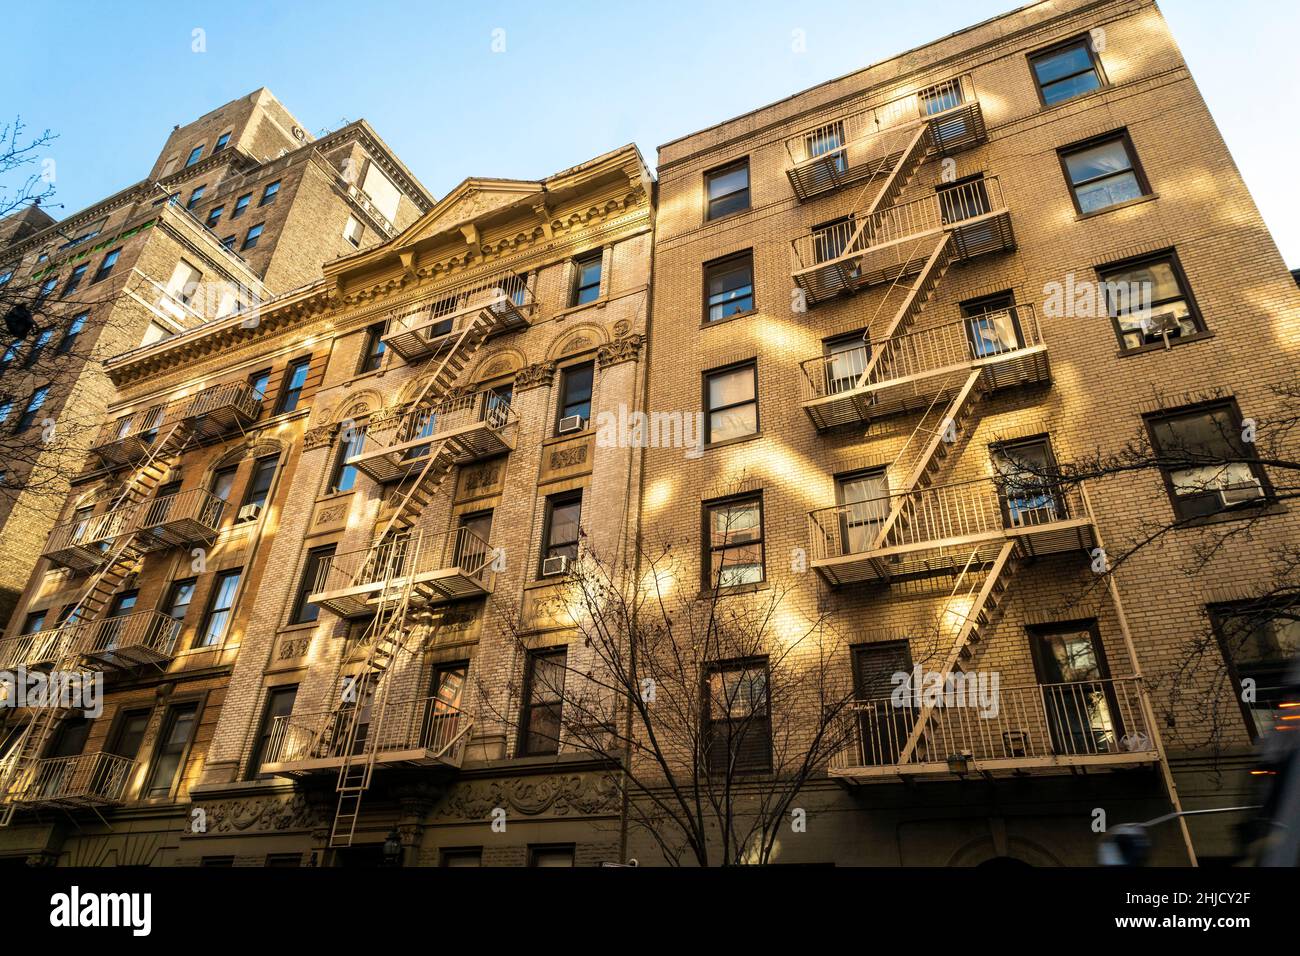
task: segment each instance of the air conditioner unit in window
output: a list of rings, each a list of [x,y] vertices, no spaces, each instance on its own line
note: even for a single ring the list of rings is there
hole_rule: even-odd
[[[1247,480],[1228,484],[1218,490],[1221,503],[1225,508],[1231,506],[1260,499],[1264,496],[1260,482],[1254,478]]]
[[[548,558],[545,559],[542,566],[542,576],[545,577],[557,576],[565,574],[569,571],[570,565],[570,557],[562,555]]]
[[[257,520],[260,515],[262,508],[261,504],[252,503],[243,505],[238,512],[236,521],[239,522],[253,521]]]
[[[561,418],[558,427],[558,434],[564,434],[582,431],[586,426],[586,421],[581,415],[572,415]]]

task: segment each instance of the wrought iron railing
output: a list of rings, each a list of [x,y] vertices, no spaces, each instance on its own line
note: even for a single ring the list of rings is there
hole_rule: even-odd
[[[75,644],[78,653],[91,656],[109,654],[120,651],[143,652],[154,658],[170,658],[174,653],[183,622],[154,609],[131,614],[105,618],[72,626],[77,633]]]
[[[211,536],[217,533],[227,505],[225,500],[203,489],[193,489],[148,500],[137,506],[138,517],[131,529],[144,535],[165,533],[169,526],[189,525],[195,537]]]
[[[792,271],[798,273],[865,254],[873,248],[891,245],[913,238],[933,233],[978,217],[1005,210],[1002,191],[997,177],[985,177],[944,188],[933,194],[893,205],[877,211],[865,219],[851,216],[811,231],[792,240]]]
[[[439,296],[436,300],[389,317],[385,338],[419,330],[426,340],[431,341],[446,337],[461,329],[464,321],[486,308],[502,314],[511,312],[522,313],[533,305],[533,297],[525,278],[507,270],[485,278],[479,278],[434,294]]]
[[[1010,355],[1041,344],[1042,336],[1033,304],[1017,304],[1006,308],[985,312],[941,325],[917,330],[883,340],[809,359],[800,363],[801,400],[810,401],[853,390]],[[866,381],[862,381],[873,356],[878,356]]]
[[[810,548],[814,561],[895,548],[916,548],[956,539],[993,535],[1054,524],[1068,519],[1089,517],[1081,486],[1027,477],[1021,481],[978,479],[892,494],[813,511],[809,514]],[[895,521],[888,519],[896,511]]]
[[[491,568],[493,552],[488,543],[468,528],[462,527],[443,532],[417,532],[392,536],[372,548],[336,554],[322,562],[316,578],[313,595],[357,587],[403,586],[407,579],[442,570],[455,569],[489,589],[495,574]]]
[[[11,782],[9,799],[20,803],[87,804],[112,804],[122,802],[135,764],[134,760],[104,752],[93,752],[67,757],[44,758],[34,762],[31,767],[21,771],[19,777]]]
[[[359,725],[351,745],[352,756],[372,752],[376,754],[424,750],[458,764],[472,720],[463,710],[436,697],[423,697],[386,703],[381,714],[373,716],[369,723]],[[264,763],[291,763],[317,759],[343,758],[347,754],[349,725],[354,718],[348,706],[333,710],[273,717]]]
[[[895,695],[853,702],[840,716],[848,743],[831,761],[832,770],[911,767],[968,771],[1006,761],[1051,763],[1054,759],[1130,755],[1136,760],[1151,760],[1155,755],[1136,677],[1005,687],[993,684],[985,673],[956,674],[945,690],[915,691],[910,683],[902,683]],[[926,705],[934,703],[911,751],[903,761],[904,752]]]

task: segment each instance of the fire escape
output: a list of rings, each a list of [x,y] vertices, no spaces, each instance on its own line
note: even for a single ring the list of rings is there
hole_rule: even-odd
[[[1010,213],[996,177],[983,176],[941,185],[929,195],[900,202],[904,191],[926,159],[984,141],[983,119],[968,78],[963,77],[824,125],[790,140],[792,186],[800,201],[849,185],[861,186],[853,213],[793,240],[792,278],[808,306],[872,288],[881,296],[860,344],[837,347],[799,364],[801,404],[817,431],[865,425],[895,416],[916,416],[916,422],[893,462],[876,479],[875,491],[809,514],[811,564],[831,587],[896,584],[944,576],[953,582],[930,631],[939,687],[948,686],[998,619],[1014,575],[1023,562],[1045,555],[1088,552],[1098,541],[1085,490],[1044,480],[939,480],[950,471],[949,458],[975,428],[981,405],[998,391],[1051,382],[1047,353],[1032,305],[1003,301],[972,309],[953,322],[921,322],[950,265],[1015,248]],[[1146,700],[1136,679],[1083,684],[1003,688],[1001,716],[985,721],[968,709],[937,706],[929,699],[901,709],[888,699],[856,702],[850,715],[852,744],[839,756],[830,773],[851,782],[915,776],[1154,762]],[[1087,734],[1061,732],[1099,701],[1140,742],[1125,749]]]
[[[226,503],[202,490],[158,496],[154,494],[180,456],[191,444],[207,442],[252,422],[260,411],[261,398],[244,382],[217,385],[196,394],[104,425],[90,452],[103,467],[128,470],[121,488],[98,513],[82,514],[52,529],[42,555],[50,562],[89,575],[76,603],[55,628],[0,641],[2,665],[77,674],[89,681],[95,668],[124,675],[146,666],[165,667],[174,655],[180,622],[158,612],[117,613],[113,600],[147,553],[167,547],[215,542]],[[29,708],[33,714],[0,769],[0,826],[9,825],[18,806],[110,806],[122,803],[135,761],[104,752],[54,758],[45,755],[62,719],[76,709],[47,703]]]
[[[435,534],[420,527],[420,518],[454,468],[513,450],[517,419],[507,396],[488,390],[460,395],[452,387],[476,351],[489,337],[526,327],[532,306],[530,291],[518,276],[505,272],[471,285],[439,293],[436,301],[390,318],[384,341],[410,363],[431,359],[432,367],[417,394],[400,416],[366,426],[359,451],[347,461],[379,484],[391,488],[370,546],[359,551],[337,555],[321,566],[310,601],[345,619],[367,622],[359,643],[366,653],[358,674],[340,680],[341,698],[326,712],[293,714],[275,721],[264,770],[293,778],[323,772],[336,774],[337,805],[329,846],[351,846],[363,799],[377,766],[460,766],[472,724],[471,715],[436,697],[397,698],[393,666],[400,654],[418,655],[429,629],[418,625],[437,604],[490,594],[494,579],[494,554],[487,543],[466,526]]]

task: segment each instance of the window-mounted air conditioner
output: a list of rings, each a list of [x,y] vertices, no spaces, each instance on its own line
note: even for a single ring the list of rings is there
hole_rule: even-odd
[[[542,577],[558,576],[568,573],[570,566],[570,557],[563,555],[546,558],[543,562],[542,571]]]
[[[251,503],[242,506],[239,510],[236,521],[239,522],[256,521],[261,514],[262,508],[261,504]]]
[[[559,422],[558,429],[558,434],[565,434],[579,432],[585,429],[586,425],[585,419],[579,415],[572,415],[561,418]]]
[[[1259,481],[1253,478],[1244,481],[1234,482],[1224,486],[1217,491],[1222,505],[1227,507],[1261,499],[1264,495],[1263,490]]]

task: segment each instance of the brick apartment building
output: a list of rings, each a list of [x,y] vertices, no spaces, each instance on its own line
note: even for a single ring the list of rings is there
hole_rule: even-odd
[[[671,541],[684,569],[680,587],[739,616],[777,593],[782,633],[811,631],[793,659],[822,660],[853,699],[832,721],[845,741],[797,799],[808,825],[776,837],[772,862],[855,865],[1094,864],[1099,826],[1250,803],[1253,739],[1277,717],[1270,689],[1297,641],[1283,615],[1255,616],[1277,543],[1296,539],[1295,517],[1271,500],[1270,469],[1251,461],[1061,482],[1057,466],[1120,451],[1142,433],[1167,461],[1188,444],[1218,458],[1250,458],[1237,435],[1286,413],[1271,385],[1292,377],[1300,298],[1155,5],[1149,0],[1053,0],[1033,4],[660,147],[657,185],[631,145],[539,181],[468,179],[435,205],[385,152],[383,166],[402,206],[361,251],[308,253],[282,233],[284,279],[255,315],[207,315],[145,342],[146,315],[104,369],[115,393],[62,513],[77,533],[45,538],[6,638],[4,665],[104,668],[110,675],[103,716],[93,721],[12,709],[0,730],[9,827],[0,829],[0,861],[209,865],[578,865],[662,856],[648,835],[622,823],[617,773],[573,744],[565,686],[594,668],[573,618],[555,612],[575,565],[598,553],[644,587],[646,540]],[[770,728],[816,723],[815,704],[769,714],[771,660],[757,654],[710,663],[701,692],[707,719]],[[703,440],[690,447],[626,447],[597,440],[597,417],[624,409],[700,416]],[[1153,863],[1216,862],[1234,856],[1236,815],[1157,826]],[[897,674],[998,680],[992,712],[892,698]],[[195,206],[219,249],[243,185]],[[153,175],[166,177],[223,123],[201,120],[205,133],[172,137]],[[741,768],[760,790],[773,742],[750,737]],[[1182,525],[1101,575],[1153,522]],[[745,691],[746,712],[715,713],[714,680]],[[1201,561],[1204,535],[1246,525],[1254,530]],[[1113,291],[1131,285],[1153,293],[1145,312]],[[378,140],[362,125],[347,148],[371,150]],[[1235,690],[1247,678],[1261,690],[1245,703]]]
[[[1097,451],[1116,452],[1146,426],[1157,441],[1194,435],[1230,446],[1243,417],[1267,420],[1281,410],[1268,385],[1292,376],[1300,298],[1155,5],[1147,0],[1036,3],[661,147],[649,408],[701,394],[706,452],[696,460],[666,448],[647,451],[642,527],[666,527],[721,563],[722,587],[747,602],[769,587],[789,588],[784,608],[806,622],[825,614],[827,639],[854,685],[850,741],[807,800],[808,833],[782,837],[778,861],[874,864],[1093,863],[1096,809],[1112,824],[1152,819],[1170,810],[1253,804],[1243,778],[1255,725],[1271,717],[1266,693],[1246,715],[1225,683],[1207,698],[1175,690],[1191,638],[1267,587],[1272,544],[1295,537],[1294,514],[1269,514],[1257,531],[1196,568],[1197,528],[1174,531],[1097,585],[1096,550],[1135,540],[1145,519],[1245,520],[1267,510],[1268,470],[1251,463],[1219,469],[1199,483],[1176,471],[1061,485],[1034,476]],[[917,667],[933,673],[999,674],[1001,710],[988,720],[957,708],[891,705],[892,675]],[[1092,315],[1056,308],[1052,286],[1100,281],[1153,283],[1152,319],[1144,324],[1106,298]],[[1189,825],[1196,852],[1208,860],[1231,856],[1236,817],[1204,817]],[[1189,848],[1177,822],[1156,829],[1156,861],[1185,863]],[[1228,660],[1234,678],[1279,664],[1296,642],[1278,622],[1272,660]],[[1215,710],[1227,716],[1217,762],[1199,741]],[[718,531],[717,516],[745,516],[734,535]]]
[[[33,206],[0,227],[0,300],[6,313],[18,304],[30,311],[35,326],[24,336],[6,341],[0,364],[0,426],[12,432],[4,444],[22,451],[8,460],[0,504],[0,617],[7,620],[67,496],[67,476],[79,471],[112,395],[112,383],[102,374],[101,361],[129,349],[182,332],[318,278],[322,262],[389,238],[429,207],[432,198],[363,120],[316,140],[267,90],[260,89],[173,130],[145,179],[57,223]],[[59,423],[50,441],[38,437],[46,419]]]

